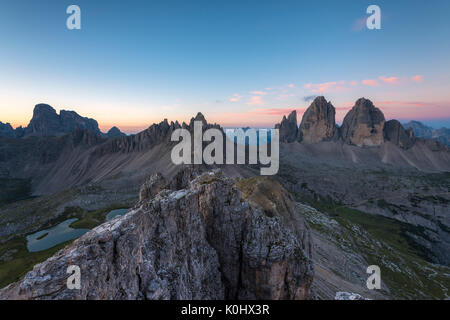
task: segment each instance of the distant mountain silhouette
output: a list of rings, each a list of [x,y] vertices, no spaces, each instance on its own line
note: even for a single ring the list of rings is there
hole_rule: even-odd
[[[434,129],[425,125],[418,121],[411,121],[402,125],[407,129],[411,128],[414,132],[415,136],[426,139],[433,139],[438,141],[450,147],[450,129],[443,127],[439,129]]]
[[[118,128],[114,126],[105,134],[100,131],[97,120],[81,116],[74,111],[61,110],[59,116],[54,108],[47,104],[37,104],[33,111],[33,116],[28,126],[24,128],[20,127],[13,129],[9,123],[3,124],[5,123],[0,122],[0,136],[7,138],[19,138],[31,136],[49,137],[62,135],[73,132],[78,129],[87,130],[105,137],[114,138],[125,136]]]

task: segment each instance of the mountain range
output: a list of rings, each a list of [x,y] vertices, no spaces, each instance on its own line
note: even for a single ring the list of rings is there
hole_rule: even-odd
[[[274,177],[258,177],[259,168],[249,165],[177,166],[170,161],[170,153],[174,143],[170,141],[171,133],[178,128],[193,130],[193,120],[203,121],[203,129],[221,126],[208,123],[200,112],[187,123],[170,122],[166,119],[134,135],[110,137],[101,134],[95,121],[69,112],[58,115],[45,105],[38,105],[21,138],[0,137],[0,179],[2,183],[2,197],[0,201],[0,274],[8,274],[2,284],[20,280],[0,292],[0,298],[185,299],[232,298],[255,299],[332,299],[338,291],[356,292],[370,298],[445,298],[450,264],[450,219],[449,215],[450,161],[449,147],[438,141],[420,137],[410,128],[406,129],[396,120],[386,120],[382,112],[368,99],[360,98],[345,117],[341,127],[335,123],[335,107],[323,97],[317,97],[306,111],[299,126],[295,110],[274,126],[280,131],[280,172]],[[73,216],[95,228],[32,270],[11,267],[18,258],[26,235]],[[95,270],[102,277],[88,276],[88,285],[77,294],[60,287],[66,273],[61,267],[73,259],[84,268]],[[383,290],[376,292],[365,288],[366,269],[369,264],[379,264],[383,271]],[[105,224],[102,219],[111,207],[130,208],[128,214]],[[213,263],[205,265],[206,256]],[[48,250],[47,257],[56,253]]]
[[[96,120],[78,115],[76,112],[72,111],[61,110],[59,116],[54,108],[46,104],[37,104],[34,109],[32,118],[27,127],[23,128],[20,126],[15,129],[8,123],[5,124],[0,121],[0,136],[8,138],[21,138],[31,136],[40,136],[44,137],[59,136],[75,131],[77,129],[84,129],[89,130],[97,134],[103,135],[107,137],[119,137],[124,135],[117,127],[113,127],[105,134],[101,133]]]
[[[443,127],[439,129],[434,129],[418,121],[411,121],[402,125],[407,129],[411,128],[416,136],[426,139],[434,139],[450,147],[450,129]]]

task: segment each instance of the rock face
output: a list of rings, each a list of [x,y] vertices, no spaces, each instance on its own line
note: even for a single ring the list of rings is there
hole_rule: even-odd
[[[274,128],[279,129],[279,141],[288,143],[296,141],[298,132],[296,111],[294,109],[289,115],[287,119],[284,115],[280,124],[276,124]]]
[[[140,201],[148,200],[149,199],[153,198],[153,197],[167,186],[167,182],[165,178],[159,173],[155,173],[143,184],[140,190],[139,197]]]
[[[413,146],[414,142],[414,138],[411,134],[411,132],[407,132],[400,123],[399,121],[395,120],[390,120],[385,123],[384,130],[384,134],[386,141],[390,141],[401,148],[408,149]]]
[[[364,98],[360,98],[352,109],[348,112],[343,121],[341,129],[341,133],[343,140],[347,143],[359,146],[376,146],[382,144],[384,141],[383,127],[384,129],[385,119],[383,114],[379,109],[375,107],[371,101]]]
[[[35,106],[33,113],[33,117],[28,125],[25,129],[25,135],[50,136],[58,136],[67,133],[72,132],[76,129],[86,129],[94,132],[100,134],[100,131],[96,120],[79,116],[76,112],[72,111],[61,110],[59,116],[52,107],[46,104],[39,104]]]
[[[315,99],[304,114],[299,129],[301,137],[301,142],[306,143],[316,143],[322,141],[337,140],[338,136],[338,129],[335,123],[335,108],[331,103],[326,101],[324,97],[320,96]]]
[[[252,205],[243,198],[234,181],[223,176],[222,171],[208,171],[177,190],[162,189],[154,198],[143,198],[138,205],[125,215],[98,226],[46,261],[37,265],[20,281],[0,290],[0,299],[225,299],[309,299],[313,272],[313,266],[300,236],[308,237],[309,231],[301,228],[305,224],[298,224],[300,217],[288,212],[291,205],[275,205],[269,215],[261,208]],[[81,273],[81,289],[69,290],[66,285],[69,276],[66,272],[69,265],[79,265]],[[180,174],[188,177],[192,172]],[[180,182],[184,179],[174,179]]]

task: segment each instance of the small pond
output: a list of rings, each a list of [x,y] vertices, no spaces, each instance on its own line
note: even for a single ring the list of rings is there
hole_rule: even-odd
[[[127,213],[129,209],[117,209],[109,212],[106,217],[106,221],[107,221],[111,220],[117,216],[126,214]]]
[[[91,229],[74,229],[69,226],[73,223],[79,219],[73,218],[64,221],[54,227],[47,229],[39,231],[26,237],[27,243],[27,248],[29,252],[37,252],[45,250],[67,241],[72,240],[79,237]]]

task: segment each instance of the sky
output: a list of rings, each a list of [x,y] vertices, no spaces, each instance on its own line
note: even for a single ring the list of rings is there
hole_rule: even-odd
[[[172,1],[63,0],[47,1],[0,0],[0,122],[10,122],[14,127],[28,125],[35,104],[46,103],[58,110],[73,110],[84,116],[96,119],[104,132],[114,125],[128,133],[137,132],[162,119],[186,121],[201,111],[209,122],[216,122],[225,127],[271,127],[292,110],[297,110],[299,123],[302,114],[316,95],[324,95],[336,108],[336,120],[339,124],[358,98],[366,97],[384,112],[386,119],[419,120],[434,127],[450,126],[450,0],[418,1],[410,0],[380,1],[348,0],[338,1],[190,0]],[[81,30],[69,30],[66,26],[67,6],[77,4],[81,10]],[[367,6],[377,4],[381,10],[381,30],[369,30],[366,26]]]

